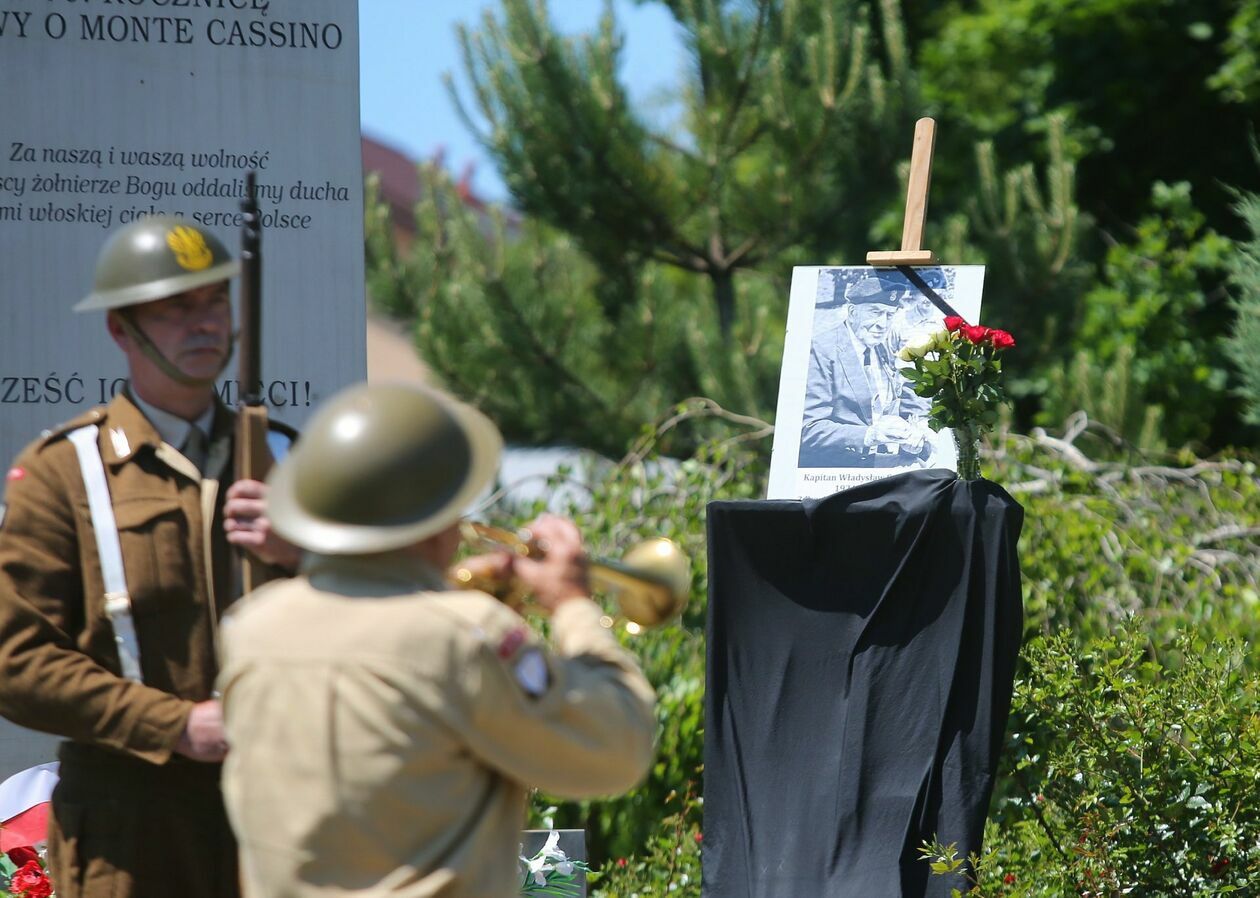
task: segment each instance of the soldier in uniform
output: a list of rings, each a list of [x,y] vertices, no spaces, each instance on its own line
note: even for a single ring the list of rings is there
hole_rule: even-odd
[[[94,288],[75,311],[106,310],[107,330],[127,359],[129,386],[110,403],[46,433],[21,453],[6,476],[7,511],[0,522],[0,714],[18,724],[65,737],[50,821],[48,860],[58,896],[214,897],[239,895],[236,850],[219,791],[220,764],[227,748],[214,686],[219,617],[235,597],[230,544],[248,549],[278,571],[296,568],[299,551],[273,536],[263,511],[264,484],[232,480],[234,414],[219,401],[213,384],[231,356],[232,326],[229,280],[239,268],[215,236],[181,220],[152,216],[112,234],[98,258]]]
[[[222,689],[230,751],[225,765],[224,792],[240,846],[246,896],[387,895],[500,898],[517,895],[517,855],[528,787],[578,798],[627,790],[642,778],[652,761],[654,692],[632,659],[600,621],[602,611],[590,600],[581,537],[569,520],[545,515],[530,527],[547,549],[541,560],[482,557],[485,564],[510,564],[551,621],[551,646],[538,637],[514,611],[486,593],[451,588],[443,575],[460,545],[460,513],[493,481],[502,443],[496,428],[477,411],[417,386],[357,386],[341,392],[312,418],[300,444],[269,476],[268,512],[278,533],[307,550],[301,577],[266,585],[242,602],[224,621]]]

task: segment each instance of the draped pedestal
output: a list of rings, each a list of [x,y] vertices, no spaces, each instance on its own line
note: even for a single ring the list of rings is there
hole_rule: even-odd
[[[852,898],[949,895],[950,881],[932,876],[916,849],[928,838],[957,843],[961,853],[979,850],[1009,709],[1023,622],[1017,545],[1024,511],[1004,490],[989,481],[961,481],[951,472],[932,469],[885,478],[820,500],[714,502],[708,508],[709,572],[703,863],[705,898]]]

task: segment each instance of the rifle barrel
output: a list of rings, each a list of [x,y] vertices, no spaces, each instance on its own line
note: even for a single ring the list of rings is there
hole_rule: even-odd
[[[251,170],[246,174],[246,196],[241,205],[243,216],[241,243],[240,329],[238,340],[239,365],[238,376],[241,404],[249,406],[262,404],[262,394],[260,354],[261,318],[261,219],[256,194],[256,173]]]

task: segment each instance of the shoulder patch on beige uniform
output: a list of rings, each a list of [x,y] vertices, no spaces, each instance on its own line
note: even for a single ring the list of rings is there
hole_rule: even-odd
[[[505,661],[511,659],[528,639],[528,632],[524,626],[517,626],[506,633],[498,644],[496,651],[497,655]]]
[[[545,694],[550,685],[550,674],[546,661],[541,650],[536,647],[532,647],[521,653],[513,668],[513,673],[517,682],[527,694],[536,698]]]

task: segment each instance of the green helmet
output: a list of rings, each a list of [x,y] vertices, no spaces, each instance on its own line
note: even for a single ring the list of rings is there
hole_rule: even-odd
[[[472,408],[422,386],[358,384],[335,394],[312,418],[295,448],[274,468],[268,479],[268,515],[277,534],[308,551],[331,555],[372,554],[413,545],[457,522],[471,502],[492,482],[498,468],[503,439],[488,418]]]
[[[148,216],[118,230],[107,240],[98,257],[95,272],[93,291],[73,307],[75,311],[108,310],[150,302],[202,286],[229,279],[238,273],[239,265],[215,236],[208,231],[183,219],[167,216]]]

